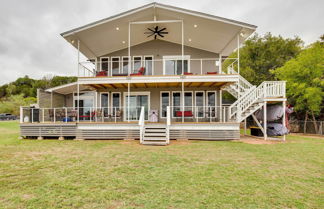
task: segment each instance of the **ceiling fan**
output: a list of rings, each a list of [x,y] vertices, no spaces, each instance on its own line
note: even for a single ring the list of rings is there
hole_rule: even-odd
[[[162,34],[168,34],[168,32],[164,30],[166,30],[166,28],[159,29],[159,26],[155,26],[153,29],[149,28],[146,29],[150,30],[144,33],[145,34],[150,34],[146,37],[150,37],[154,35],[154,39],[157,39],[157,36],[159,36],[163,38],[165,36]]]

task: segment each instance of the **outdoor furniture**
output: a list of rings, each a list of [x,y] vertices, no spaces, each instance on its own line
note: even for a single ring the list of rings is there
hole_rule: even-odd
[[[213,75],[218,74],[218,72],[207,72],[208,75]]]
[[[184,75],[193,75],[193,73],[185,72],[184,71]]]
[[[98,73],[97,71],[96,77],[102,77],[107,76],[107,71],[99,71]]]
[[[130,74],[130,76],[139,76],[144,75],[145,71],[145,68],[144,67],[140,67],[142,68],[138,68],[140,69],[135,73]]]
[[[193,115],[192,111],[176,111],[176,117],[183,117],[181,116],[188,117],[193,117]]]

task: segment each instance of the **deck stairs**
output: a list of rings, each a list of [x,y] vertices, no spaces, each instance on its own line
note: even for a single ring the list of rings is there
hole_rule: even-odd
[[[167,133],[167,126],[164,124],[145,124],[144,126],[142,142],[140,142],[144,145],[166,145],[168,144]]]
[[[248,82],[246,79],[239,75],[239,82],[226,86],[223,90],[227,91],[231,94],[237,99],[229,108],[229,116],[230,120],[238,122],[242,121],[251,115],[264,106],[264,101],[274,101],[277,99],[285,99],[285,81],[266,81],[262,83],[257,87]],[[238,74],[233,68],[229,67],[228,69],[228,73],[234,74]]]

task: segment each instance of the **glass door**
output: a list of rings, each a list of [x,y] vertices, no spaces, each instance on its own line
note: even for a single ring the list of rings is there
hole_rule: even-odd
[[[131,96],[126,95],[125,98],[125,119],[126,121],[130,120],[131,121],[135,121],[139,120],[141,109],[142,106],[144,106],[145,114],[144,112],[145,118],[145,120],[148,120],[149,102],[149,95],[144,93],[142,94],[138,94],[138,93],[135,95],[129,95]],[[129,109],[128,106],[128,101],[129,103]]]

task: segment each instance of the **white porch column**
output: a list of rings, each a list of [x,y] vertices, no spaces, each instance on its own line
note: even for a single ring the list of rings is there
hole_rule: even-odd
[[[130,105],[130,82],[128,82],[128,91],[127,96],[128,94],[127,103],[128,103],[127,106],[127,121],[130,122],[130,116],[129,118],[130,114],[130,107],[129,109]]]
[[[240,32],[237,37],[237,56],[238,58],[237,57],[238,61],[238,74],[240,74]]]
[[[285,128],[286,126],[286,101],[283,101],[283,111],[282,124]],[[284,135],[283,138],[284,142],[286,139],[286,135]]]
[[[219,57],[219,74],[222,74],[222,54],[220,54]]]
[[[79,122],[80,113],[79,108],[81,107],[79,107],[80,91],[80,87],[79,80],[77,82],[77,114],[78,112],[77,118],[77,122]],[[77,43],[78,45],[78,53],[77,57],[78,61],[77,59],[78,64],[77,69],[78,67],[78,78],[76,79],[79,79],[80,72],[79,73],[80,67],[80,42],[79,39]]]
[[[129,23],[128,32],[128,75],[132,74],[131,73],[131,64],[132,62],[130,49],[131,45],[130,41],[131,43],[131,36],[130,38],[131,34],[131,23]]]
[[[182,61],[182,75],[184,75],[184,28],[183,19],[181,22],[181,32],[182,30],[181,39],[181,45]],[[188,64],[189,66],[189,63]]]
[[[264,113],[263,118],[264,132],[264,140],[267,140],[267,103],[265,100],[264,105],[264,111],[263,111]]]
[[[184,105],[185,101],[184,94],[184,83],[182,80],[182,95],[181,93],[182,99],[182,109],[181,107],[182,111],[181,110],[182,113],[182,124],[184,121]]]

